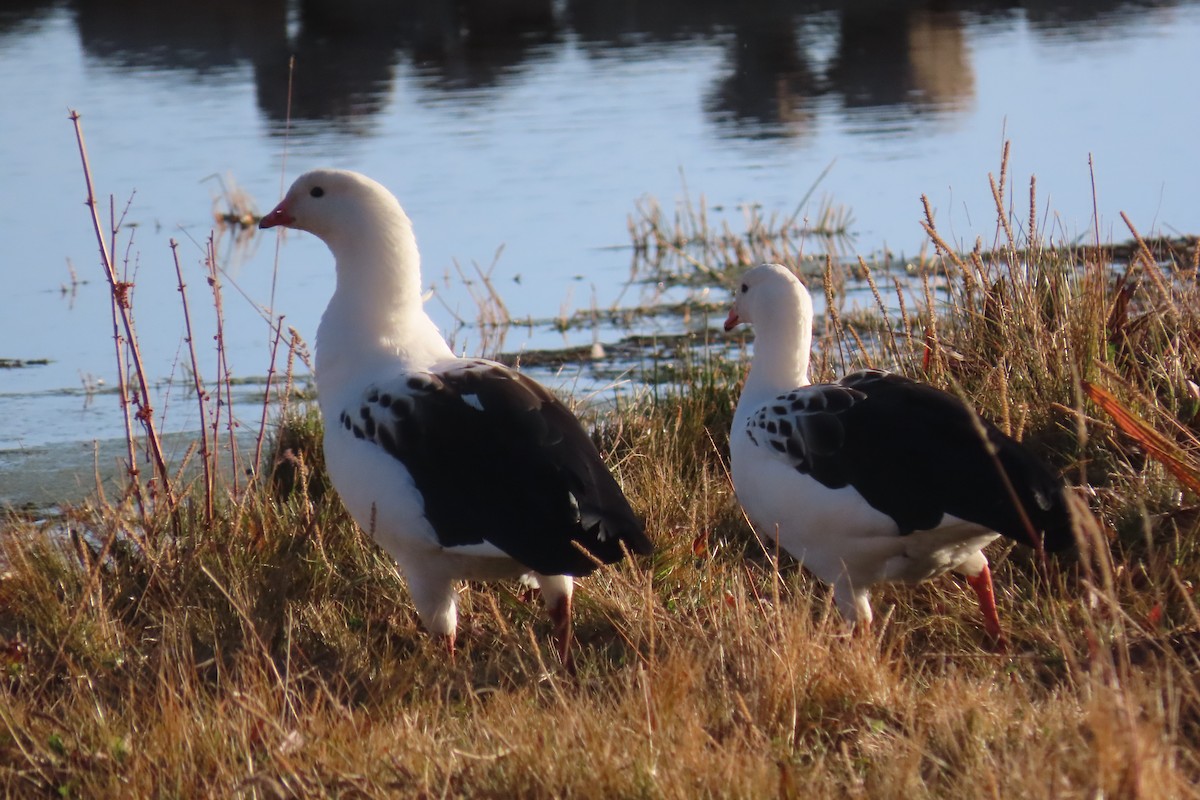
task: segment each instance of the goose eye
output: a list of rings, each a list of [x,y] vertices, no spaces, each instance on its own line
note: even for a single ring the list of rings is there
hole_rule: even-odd
[[[747,293],[748,291],[748,285],[744,282],[741,286],[741,292],[743,293]]]
[[[319,186],[315,186],[310,191],[310,196],[315,198],[319,198],[323,196],[325,192],[323,188]]]

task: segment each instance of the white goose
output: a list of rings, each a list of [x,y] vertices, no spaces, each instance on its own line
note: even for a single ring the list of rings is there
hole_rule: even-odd
[[[321,169],[300,176],[259,227],[283,226],[311,232],[326,243],[336,260],[336,288],[318,327],[316,346],[318,401],[325,421],[324,450],[331,481],[355,520],[395,559],[407,581],[418,614],[428,631],[445,636],[452,653],[457,621],[455,582],[466,579],[491,580],[527,575],[537,582],[550,613],[563,664],[570,664],[572,576],[589,575],[599,564],[619,561],[625,549],[645,555],[652,550],[642,526],[578,419],[544,387],[514,370],[489,360],[456,358],[423,308],[418,252],[410,221],[393,195],[377,182],[355,172]]]
[[[832,384],[810,385],[808,373],[814,315],[811,297],[799,280],[785,267],[768,263],[746,271],[724,327],[728,331],[740,323],[753,323],[755,334],[753,360],[731,429],[732,478],[738,498],[761,539],[769,546],[779,545],[832,588],[835,603],[847,621],[870,624],[869,588],[880,582],[919,582],[952,570],[962,573],[977,594],[988,634],[998,643],[1003,641],[987,559],[981,550],[1000,534],[1032,546],[1058,551],[1074,543],[1063,483],[1023,447],[977,415],[954,396],[930,386],[878,370],[857,371]]]

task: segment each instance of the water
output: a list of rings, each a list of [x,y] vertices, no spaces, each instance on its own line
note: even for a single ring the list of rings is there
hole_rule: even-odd
[[[829,201],[851,209],[854,251],[914,253],[922,246],[920,194],[929,195],[943,233],[967,244],[996,236],[987,173],[997,171],[1002,142],[1010,138],[1017,218],[1026,217],[1028,175],[1036,173],[1046,230],[1058,238],[1087,238],[1093,229],[1092,156],[1101,237],[1126,238],[1118,212],[1124,209],[1144,233],[1195,232],[1200,206],[1195,139],[1200,113],[1194,99],[1200,3],[850,3],[422,2],[397,10],[386,0],[220,0],[182,5],[136,0],[22,1],[0,8],[0,173],[4,292],[0,307],[0,359],[50,359],[48,365],[0,371],[0,502],[27,498],[29,465],[72,461],[63,453],[83,451],[90,474],[91,443],[121,437],[114,362],[108,291],[102,280],[68,108],[81,113],[98,194],[128,209],[118,255],[136,276],[135,310],[148,371],[164,387],[155,401],[169,431],[195,428],[195,404],[184,389],[182,321],[169,240],[179,241],[205,377],[214,376],[213,317],[201,262],[222,180],[238,184],[264,213],[299,172],[320,164],[361,170],[393,188],[415,222],[427,282],[437,286],[430,312],[448,332],[477,312],[455,268],[487,267],[513,316],[553,317],[562,310],[630,301],[627,218],[640,198],[655,196],[666,206],[702,193],[737,221],[739,204],[761,204],[765,212],[791,213],[827,167],[808,212]],[[270,336],[260,308],[271,305],[277,242],[272,232],[235,245],[228,233],[217,242],[226,277],[225,333],[234,376],[263,376]],[[292,233],[281,244],[273,307],[310,342],[332,286],[331,258],[315,238]],[[508,350],[588,342],[591,335],[537,326],[509,332]],[[291,125],[287,123],[288,59],[296,56]],[[256,404],[249,388],[238,414],[255,423]],[[478,345],[468,330],[457,339],[469,352]]]

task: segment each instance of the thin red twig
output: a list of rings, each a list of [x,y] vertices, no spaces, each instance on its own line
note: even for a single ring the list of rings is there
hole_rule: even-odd
[[[180,292],[193,379],[199,409],[200,429],[201,435],[200,452],[203,468],[205,496],[205,522],[211,525],[214,515],[214,504],[213,500],[214,486],[213,461],[215,454],[210,445],[207,427],[207,395],[204,389],[196,353],[185,284],[178,255],[176,240],[170,239],[170,245],[178,280],[178,291]]]
[[[134,479],[136,496],[144,516],[145,508],[133,445],[132,424],[128,413],[129,394],[127,390],[125,363],[121,345],[121,328],[124,328],[124,344],[128,348],[138,382],[139,391],[137,416],[147,433],[148,446],[169,505],[174,505],[171,483],[160,440],[154,425],[149,383],[143,363],[137,338],[133,331],[129,291],[132,287],[129,283],[118,281],[97,211],[93,181],[79,114],[71,109],[69,116],[74,125],[87,189],[86,204],[90,211],[100,250],[101,262],[112,293],[114,320],[114,337],[117,343],[122,407],[125,417],[130,473]],[[114,241],[117,226],[113,224]]]

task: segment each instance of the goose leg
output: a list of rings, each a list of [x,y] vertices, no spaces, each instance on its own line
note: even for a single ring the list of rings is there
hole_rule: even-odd
[[[869,592],[866,588],[854,586],[847,575],[843,572],[833,584],[833,597],[835,604],[842,616],[851,626],[855,632],[869,633],[873,617]]]
[[[996,645],[998,649],[1003,649],[1005,643],[998,615],[990,569],[985,562],[978,574],[966,576],[967,582],[975,592],[978,598],[986,631]]]
[[[404,572],[418,616],[425,627],[431,634],[442,638],[445,648],[452,659],[454,655],[457,624],[457,594],[452,580],[433,573],[432,570],[420,570],[412,569]]]
[[[572,651],[573,632],[572,626],[571,602],[573,591],[573,579],[568,576],[549,576],[537,575],[538,581],[552,624],[553,634],[561,663],[568,672],[574,673],[574,665]]]

